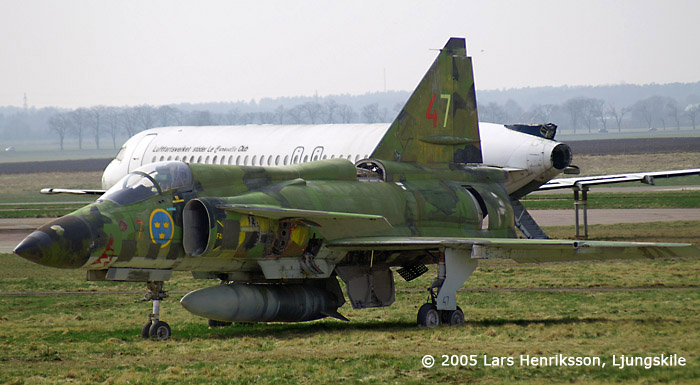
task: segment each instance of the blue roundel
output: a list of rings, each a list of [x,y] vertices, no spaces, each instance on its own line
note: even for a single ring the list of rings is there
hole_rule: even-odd
[[[155,209],[150,216],[150,226],[151,238],[153,242],[161,245],[161,248],[166,247],[172,239],[173,235],[173,220],[169,213],[162,209]]]

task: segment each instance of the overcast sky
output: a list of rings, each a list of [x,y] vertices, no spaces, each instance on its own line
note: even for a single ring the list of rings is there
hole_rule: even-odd
[[[546,0],[516,1],[414,1],[402,0],[380,1],[240,1],[0,0],[0,105],[21,105],[26,92],[30,107],[58,106],[63,107],[214,102],[303,95],[356,94],[384,90],[384,72],[388,90],[412,90],[450,36],[466,37],[468,54],[473,57],[477,89],[516,88],[534,86],[667,83],[700,81],[700,50],[699,37],[700,1],[687,0],[580,1]]]

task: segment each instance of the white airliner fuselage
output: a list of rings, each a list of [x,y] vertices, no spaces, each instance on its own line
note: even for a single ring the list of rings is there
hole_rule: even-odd
[[[390,123],[376,124],[279,125],[214,126],[192,127],[165,127],[149,129],[139,133],[127,140],[116,157],[105,170],[102,179],[102,188],[107,189],[129,172],[143,165],[155,162],[176,160],[192,163],[263,166],[280,166],[331,158],[344,158],[354,162],[369,157],[389,128]],[[510,194],[536,187],[554,177],[569,165],[571,156],[568,146],[550,139],[513,130],[503,125],[488,123],[480,123],[480,129],[483,164],[507,169],[511,176],[506,188]],[[565,163],[557,162],[557,158],[568,157]]]

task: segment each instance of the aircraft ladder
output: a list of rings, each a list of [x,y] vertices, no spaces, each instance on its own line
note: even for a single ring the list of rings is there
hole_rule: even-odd
[[[510,202],[513,208],[515,225],[521,231],[523,235],[529,239],[547,239],[549,238],[546,233],[542,230],[526,209],[518,199],[511,197]]]

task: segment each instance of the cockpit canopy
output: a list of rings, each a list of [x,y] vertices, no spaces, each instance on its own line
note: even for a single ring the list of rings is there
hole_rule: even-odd
[[[191,186],[193,182],[192,174],[188,166],[182,162],[160,162],[158,163],[152,163],[141,167],[133,171],[124,177],[101,196],[97,201],[109,200],[121,206],[143,201],[149,198],[170,190]]]

